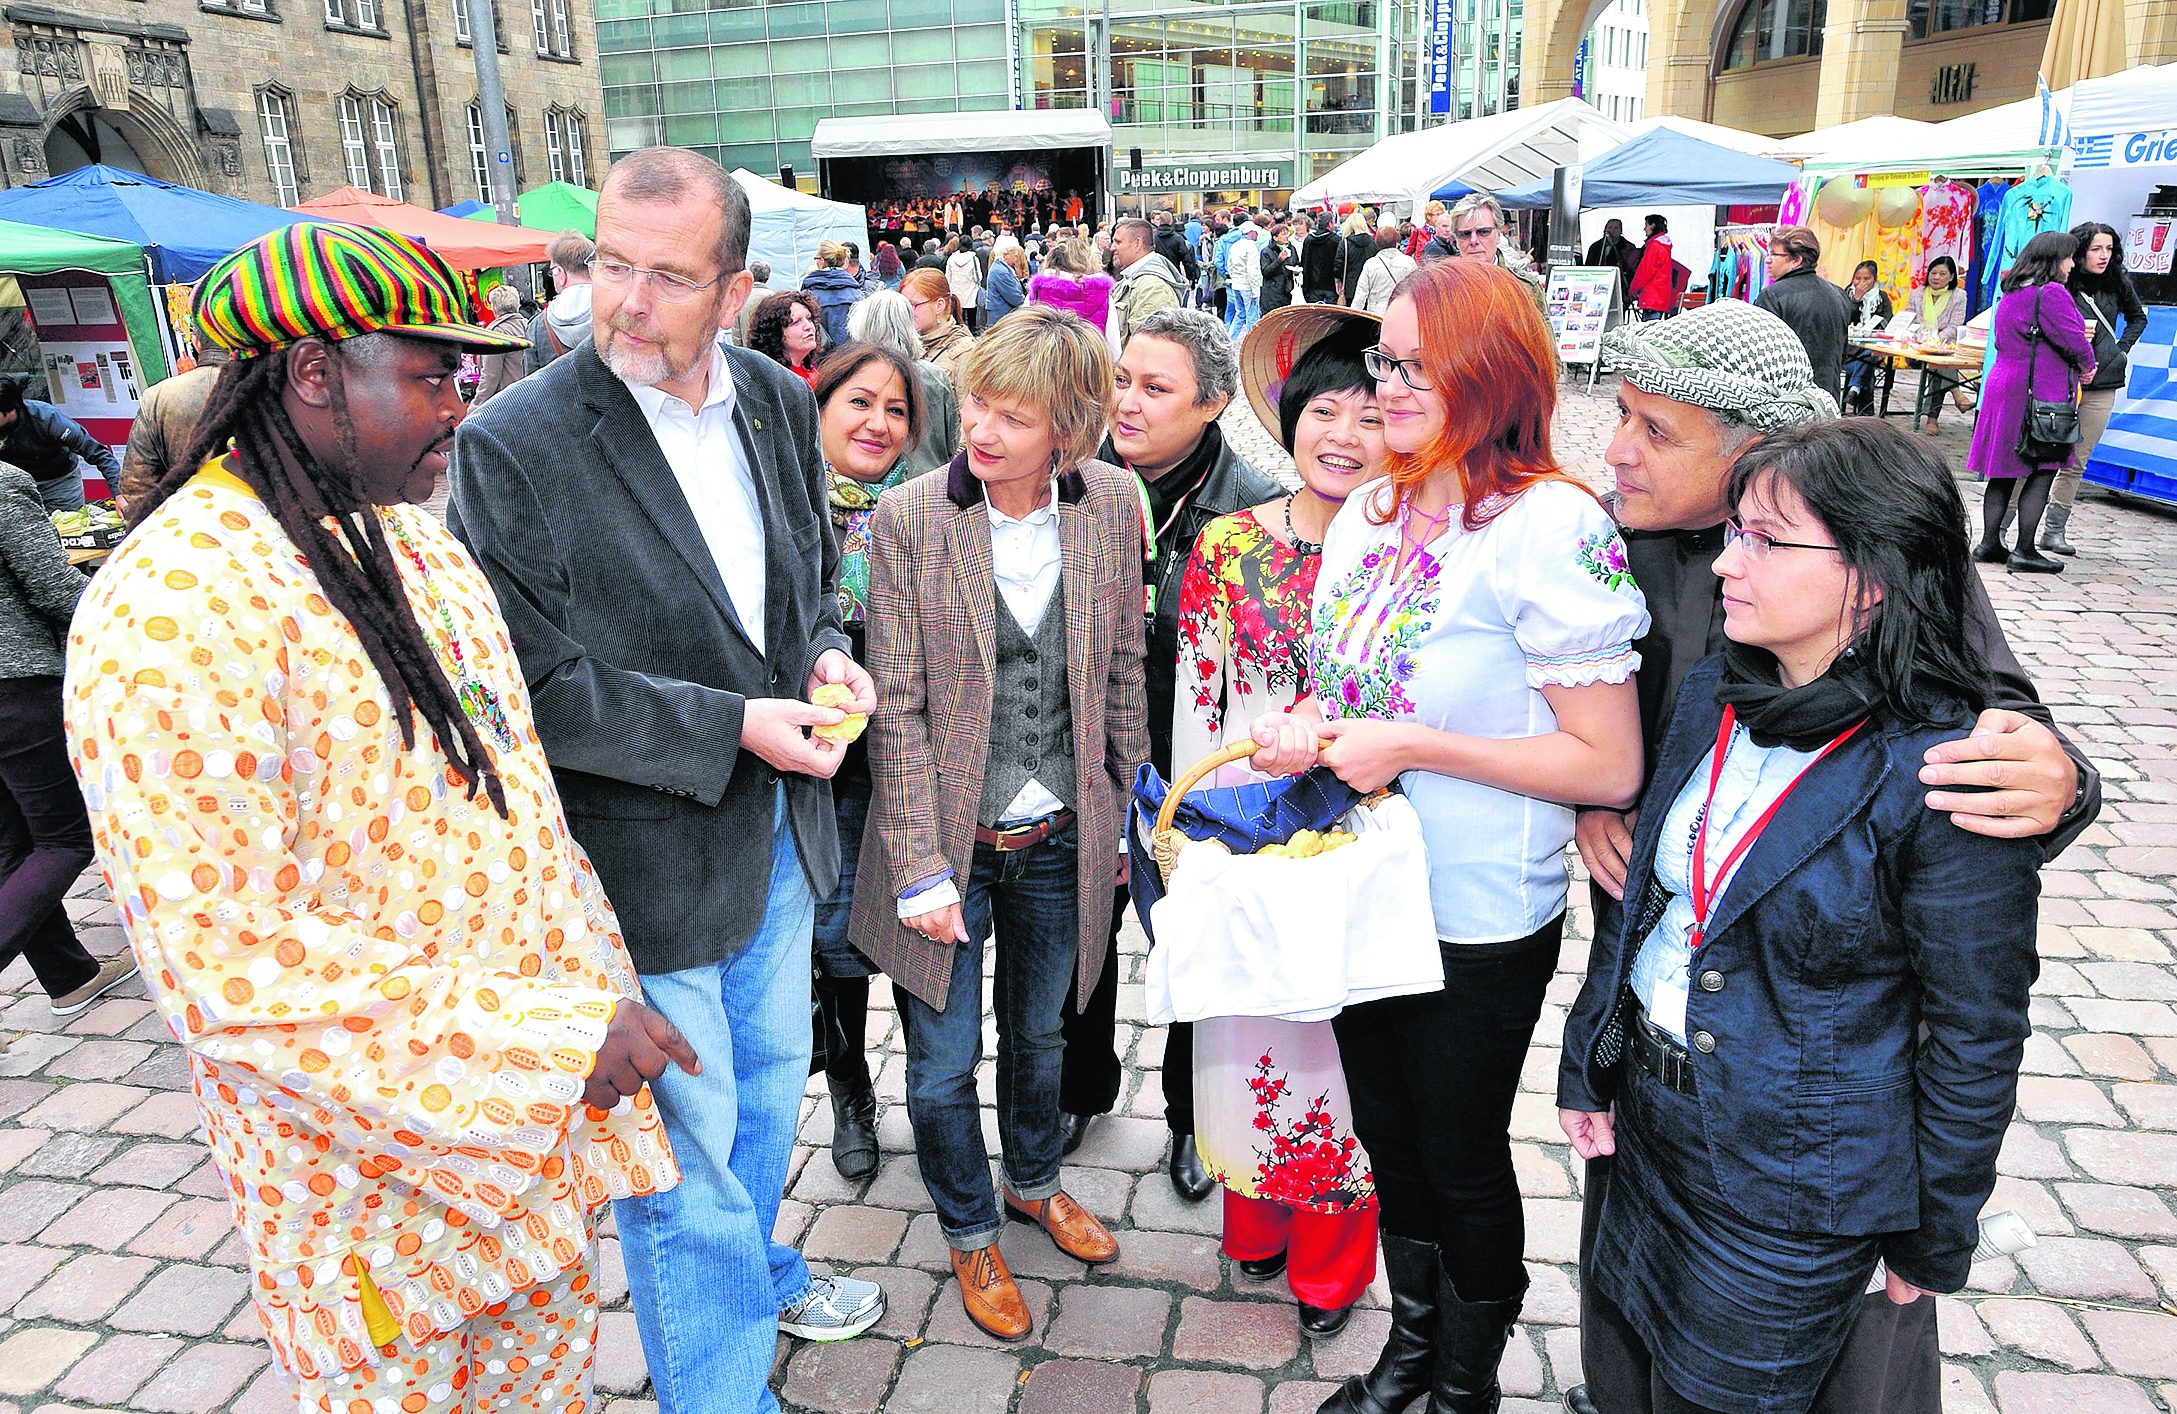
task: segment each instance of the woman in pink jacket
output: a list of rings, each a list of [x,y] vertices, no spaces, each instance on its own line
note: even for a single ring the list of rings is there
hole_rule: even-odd
[[[1099,269],[1091,247],[1079,237],[1055,243],[1040,272],[1028,281],[1028,300],[1078,315],[1100,332],[1107,330],[1111,296],[1115,281]]]

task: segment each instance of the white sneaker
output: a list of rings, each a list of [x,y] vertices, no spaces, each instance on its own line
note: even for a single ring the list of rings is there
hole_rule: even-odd
[[[51,999],[52,1012],[57,1017],[66,1018],[80,1013],[110,990],[138,974],[140,967],[133,951],[125,951],[103,964],[95,976],[76,990]]]
[[[874,1283],[838,1276],[814,1275],[811,1290],[794,1305],[780,1312],[779,1327],[782,1332],[812,1341],[828,1342],[845,1340],[861,1334],[883,1317],[886,1307],[884,1290]]]

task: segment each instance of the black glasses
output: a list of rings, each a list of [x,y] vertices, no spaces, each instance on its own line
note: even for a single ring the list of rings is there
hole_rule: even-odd
[[[1841,552],[1839,546],[1777,540],[1763,533],[1745,530],[1735,520],[1727,519],[1724,525],[1724,544],[1726,549],[1735,544],[1741,544],[1749,558],[1756,562],[1765,561],[1773,548],[1797,548]]]
[[[1417,392],[1432,392],[1434,385],[1422,380],[1424,366],[1419,359],[1399,359],[1386,354],[1379,345],[1368,348],[1362,352],[1364,368],[1370,378],[1379,383],[1387,383],[1395,375],[1411,390]]]

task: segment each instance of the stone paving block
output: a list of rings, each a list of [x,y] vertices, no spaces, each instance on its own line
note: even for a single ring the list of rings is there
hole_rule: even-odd
[[[886,1414],[898,1411],[940,1411],[944,1414],[1007,1414],[1020,1376],[1020,1360],[1001,1351],[932,1344],[911,1350],[883,1407]]]
[[[48,1227],[38,1240],[47,1244],[88,1246],[107,1252],[119,1250],[177,1200],[176,1195],[135,1188],[114,1188],[95,1191]]]
[[[1065,1165],[1061,1171],[1061,1183],[1064,1191],[1100,1220],[1108,1224],[1118,1223],[1124,1216],[1133,1181],[1133,1175],[1120,1170]]]
[[[2054,998],[2041,996],[2031,997],[2029,1005],[2029,1021],[2032,1026],[2041,1030],[2068,1030],[2077,1029],[2082,1025],[2065,1006]]]
[[[147,1001],[109,995],[109,999],[101,1002],[67,1025],[64,1029],[70,1034],[84,1037],[99,1036],[120,1036],[148,1019],[157,1020],[156,1009]],[[158,1020],[163,1034],[164,1021]]]
[[[1524,1198],[1561,1198],[1573,1193],[1572,1184],[1563,1167],[1540,1146],[1529,1143],[1513,1143],[1511,1149],[1520,1192]]]
[[[864,1336],[846,1342],[808,1343],[791,1355],[781,1397],[796,1405],[820,1409],[829,1414],[876,1414],[899,1357],[900,1345]]]
[[[1189,1286],[1200,1291],[1213,1291],[1223,1283],[1223,1267],[1218,1239],[1198,1234],[1153,1232],[1136,1229],[1118,1233],[1119,1257],[1105,1268],[1114,1277]],[[1241,1287],[1259,1285],[1240,1278],[1235,1279]],[[1275,1285],[1282,1287],[1282,1277]]]
[[[1097,1118],[1089,1127],[1081,1145],[1070,1158],[1076,1166],[1124,1170],[1139,1173],[1155,1168],[1165,1159],[1170,1136],[1169,1128],[1161,1121],[1112,1115]]]
[[[146,1088],[162,1090],[186,1090],[191,1082],[186,1052],[177,1045],[161,1045],[150,1059],[124,1077],[125,1083]]]
[[[773,1239],[785,1245],[796,1245],[812,1220],[815,1210],[809,1205],[790,1198],[782,1200],[774,1222]]]
[[[1037,1277],[1055,1280],[1079,1279],[1087,1270],[1087,1264],[1062,1252],[1048,1234],[1039,1227],[1007,1220],[999,1236],[998,1246],[1009,1268],[1016,1277]]]
[[[1571,1263],[1577,1261],[1580,1224],[1581,1205],[1578,1201],[1528,1199],[1524,1204],[1526,1219],[1526,1260],[1549,1263]]]
[[[1555,1325],[1577,1325],[1579,1317],[1579,1298],[1565,1269],[1529,1262],[1526,1266],[1530,1282],[1519,1316],[1520,1321],[1530,1324]]]
[[[1515,1096],[1509,1134],[1515,1140],[1523,1140],[1547,1144],[1564,1142],[1564,1137],[1558,1123],[1554,1096],[1522,1093]]]
[[[118,1080],[151,1056],[154,1047],[145,1043],[104,1039],[88,1040],[47,1066],[45,1074],[84,1081],[107,1081]]]
[[[27,1395],[37,1393],[66,1371],[82,1353],[98,1341],[95,1332],[38,1326],[16,1328],[0,1339],[0,1395]]]
[[[1042,1344],[1056,1354],[1115,1359],[1156,1356],[1163,1352],[1171,1302],[1170,1294],[1156,1289],[1075,1285],[1065,1288],[1059,1299],[1058,1310],[1050,1322]]]
[[[2112,1087],[2115,1100],[2135,1127],[2167,1131],[2177,1130],[2177,1084],[2119,1083]]]
[[[228,1414],[294,1414],[297,1408],[297,1393],[295,1381],[274,1362],[269,1364],[237,1399]]]
[[[888,1209],[847,1205],[829,1207],[820,1213],[804,1239],[802,1249],[808,1258],[849,1263],[881,1263],[889,1260],[905,1232],[908,1215]]]
[[[94,1404],[121,1404],[185,1346],[178,1342],[124,1334],[109,1338],[74,1365],[53,1392],[64,1398]]]
[[[2142,1239],[2177,1237],[2177,1218],[2161,1195],[2149,1189],[2113,1185],[2060,1183],[2056,1190],[2083,1228],[2121,1238]]]
[[[1580,1337],[1576,1328],[1554,1328],[1540,1332],[1554,1385],[1559,1391],[1583,1383]]]
[[[805,1164],[789,1191],[795,1199],[813,1206],[856,1202],[868,1180],[850,1181],[840,1176],[829,1160],[828,1153],[823,1158]]]
[[[1090,1360],[1053,1359],[1034,1366],[1022,1388],[1018,1414],[1135,1414],[1143,1372],[1138,1367]]]
[[[2084,1310],[2080,1317],[2110,1368],[2124,1375],[2155,1378],[2177,1378],[2177,1317],[2157,1313]]]
[[[1314,1414],[1327,1399],[1337,1392],[1337,1384],[1294,1380],[1287,1380],[1272,1387],[1266,1414]]]
[[[2142,1044],[2164,1071],[2177,1073],[2177,1038],[2158,1038],[2145,1038]],[[2150,1075],[2130,1078],[2150,1079],[2155,1077]]]
[[[1177,1195],[1164,1170],[1143,1174],[1136,1180],[1128,1220],[1132,1227],[1220,1236],[1222,1228],[1222,1202],[1215,1194],[1199,1202],[1191,1202]]]
[[[14,1314],[18,1319],[49,1318],[86,1325],[106,1317],[157,1265],[146,1258],[84,1254],[57,1270],[36,1290],[15,1305]]]
[[[934,1213],[917,1214],[910,1222],[907,1233],[895,1258],[895,1264],[939,1272],[950,1272],[950,1249],[944,1241]]]
[[[2098,1300],[2153,1300],[2153,1287],[2139,1265],[2119,1243],[2096,1239],[2046,1238],[2015,1257],[2040,1294]]]
[[[1151,1376],[1148,1389],[1150,1414],[1259,1414],[1263,1407],[1264,1383],[1254,1376],[1201,1371],[1165,1370]]]
[[[1982,1210],[1983,1214],[2009,1210],[2018,1213],[2037,1234],[2070,1235],[2073,1228],[2045,1184],[2034,1181],[2000,1176]]]
[[[23,1294],[30,1292],[56,1268],[73,1254],[64,1250],[26,1244],[0,1244],[0,1313],[15,1304]]]
[[[50,1081],[8,1078],[0,1080],[0,1121],[8,1120],[39,1103],[50,1095],[56,1087]]]
[[[251,1279],[243,1273],[223,1267],[176,1264],[161,1268],[126,1305],[114,1312],[107,1322],[121,1330],[169,1332],[203,1337],[218,1329],[250,1291]]]
[[[193,1171],[185,1178],[174,1186],[175,1191],[187,1196],[226,1198],[231,1195],[226,1180],[215,1164],[207,1163]]]
[[[51,1131],[36,1129],[0,1129],[0,1175],[7,1174],[36,1152],[50,1137]]]
[[[1310,1367],[1318,1377],[1335,1382],[1370,1371],[1388,1338],[1391,1316],[1385,1311],[1356,1309],[1349,1317],[1346,1326],[1336,1335],[1327,1339],[1313,1339],[1306,1342]]]
[[[1937,1300],[1938,1338],[1941,1352],[1946,1355],[1985,1357],[1994,1351],[1996,1343],[1972,1305],[1953,1297],[1938,1295]]]
[[[2072,1176],[2071,1166],[2056,1143],[2041,1136],[2027,1124],[2013,1123],[2008,1128],[1998,1156],[1997,1169],[2000,1174],[2022,1178],[2063,1178]]]
[[[2063,1307],[2044,1301],[1995,1299],[1980,1303],[1977,1311],[1982,1322],[1997,1341],[2035,1359],[2078,1371],[2099,1369],[2102,1362]]]
[[[1970,1370],[1958,1365],[1946,1363],[1941,1366],[1941,1406],[1946,1414],[1999,1414],[1980,1381]]]
[[[1256,1301],[1218,1301],[1189,1296],[1181,1304],[1180,1322],[1170,1350],[1173,1359],[1191,1363],[1227,1365],[1259,1370],[1279,1369],[1298,1353],[1300,1341],[1297,1306]]]
[[[90,1181],[100,1185],[126,1185],[163,1190],[186,1176],[207,1159],[206,1150],[199,1144],[147,1141],[120,1152],[89,1175]]]
[[[243,1242],[239,1232],[230,1232],[228,1236],[203,1258],[207,1263],[236,1268],[246,1268],[250,1261],[250,1250]]]
[[[2018,1111],[2031,1123],[2091,1124],[2122,1128],[2125,1123],[2108,1097],[2095,1082],[2085,1079],[2027,1075],[2019,1079],[2017,1089]]]
[[[223,1239],[235,1232],[231,1206],[223,1200],[185,1199],[166,1211],[127,1246],[129,1251],[143,1255],[180,1260],[199,1260]]]
[[[134,1407],[160,1414],[208,1414],[225,1408],[228,1400],[271,1359],[265,1347],[224,1344],[192,1345],[134,1395]]]
[[[1515,1326],[1507,1342],[1499,1370],[1500,1385],[1507,1396],[1538,1396],[1545,1387],[1543,1367],[1530,1335],[1524,1328]]]
[[[638,1394],[648,1384],[648,1372],[633,1313],[628,1311],[607,1311],[599,1314],[593,1372],[594,1387],[609,1394]]]
[[[2077,971],[2087,979],[2101,996],[2118,999],[2139,1000],[2177,1001],[2177,980],[2165,966],[2141,962],[2092,962],[2077,964]]]
[[[125,1143],[121,1137],[101,1134],[61,1132],[52,1134],[38,1149],[15,1165],[17,1175],[69,1179],[85,1177]]]
[[[1995,1375],[1995,1399],[2002,1414],[2158,1414],[2145,1392],[2132,1381],[2107,1375],[2039,1373],[2003,1370]]]
[[[2065,1130],[2064,1147],[2081,1168],[2092,1177],[2111,1183],[2177,1188],[2177,1135],[2085,1129]]]
[[[2063,1038],[2061,1044],[2088,1075],[2111,1079],[2146,1081],[2155,1078],[2157,1068],[2152,1057],[2139,1041],[2127,1036],[2098,1033],[2082,1033]]]
[[[918,1163],[912,1153],[884,1159],[861,1201],[869,1206],[899,1210],[907,1213],[934,1211],[934,1205],[920,1176]]]
[[[2082,1029],[2136,1035],[2177,1036],[2177,1010],[2163,1002],[2104,1000],[2073,998],[2064,1003]]]
[[[882,1319],[870,1329],[878,1335],[909,1341],[921,1335],[936,1289],[936,1280],[927,1273],[907,1267],[861,1267],[850,1273],[854,1278],[877,1283],[886,1293],[886,1310]]]
[[[61,1087],[39,1104],[24,1112],[20,1119],[23,1125],[63,1130],[99,1131],[143,1101],[150,1092],[136,1087],[101,1082],[81,1082]]]
[[[183,1092],[152,1093],[151,1097],[107,1127],[112,1133],[152,1135],[175,1140],[199,1137],[202,1129],[201,1113],[193,1095]]]
[[[1001,1341],[981,1330],[967,1315],[958,1281],[949,1274],[936,1283],[934,1300],[930,1304],[929,1317],[922,1336],[930,1342],[966,1347],[1010,1350],[1023,1348],[1041,1339],[1048,1345],[1049,1314],[1053,1297],[1053,1288],[1042,1281],[1016,1278],[1016,1282],[1031,1319],[1030,1334],[1019,1341]]]

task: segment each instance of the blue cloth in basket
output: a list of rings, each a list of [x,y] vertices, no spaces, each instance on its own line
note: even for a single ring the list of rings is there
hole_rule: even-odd
[[[1189,793],[1174,813],[1174,826],[1191,839],[1220,839],[1236,854],[1252,853],[1266,845],[1285,842],[1302,829],[1324,831],[1365,797],[1322,766],[1295,777],[1227,787],[1198,787]],[[1153,905],[1165,895],[1164,879],[1143,836],[1152,828],[1170,787],[1152,765],[1145,762],[1139,769],[1132,793],[1139,824],[1130,821],[1127,837],[1130,862],[1129,893],[1144,932],[1155,942],[1150,918]]]

